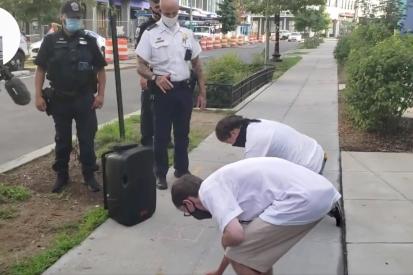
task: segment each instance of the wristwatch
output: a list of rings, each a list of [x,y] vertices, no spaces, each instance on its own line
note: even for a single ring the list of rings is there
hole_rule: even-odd
[[[156,81],[157,75],[155,74],[153,74],[151,78],[152,81]]]

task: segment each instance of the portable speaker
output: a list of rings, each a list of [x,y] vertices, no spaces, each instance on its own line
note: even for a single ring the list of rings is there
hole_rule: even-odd
[[[108,208],[109,217],[124,225],[129,226],[139,223],[151,217],[155,211],[156,207],[156,190],[155,177],[153,173],[153,152],[151,147],[143,147],[134,144],[113,147],[113,150],[102,155],[104,205],[106,210]]]

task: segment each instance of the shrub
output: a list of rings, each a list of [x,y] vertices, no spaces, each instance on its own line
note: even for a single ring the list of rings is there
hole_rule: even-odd
[[[344,64],[346,60],[350,53],[350,37],[349,35],[345,35],[345,36],[340,37],[337,43],[336,47],[334,51],[334,56],[338,62],[340,64]]]
[[[364,55],[359,52],[352,51],[347,63],[348,83],[349,90],[346,94],[346,98],[349,108],[350,116],[358,127],[367,130],[376,130],[384,132],[393,130],[398,126],[398,121],[407,108],[413,106],[413,46],[413,36],[407,37],[393,36],[371,48],[368,55]]]
[[[344,64],[350,55],[350,51],[356,51],[363,55],[372,47],[384,40],[392,36],[392,32],[390,32],[383,24],[376,22],[377,23],[373,23],[362,25],[358,25],[356,29],[350,34],[342,36],[339,40],[336,46],[334,53],[335,57],[339,64]]]
[[[207,82],[212,83],[228,84],[232,84],[236,83],[240,81],[244,78],[248,76],[249,72],[249,66],[241,60],[239,56],[234,53],[230,53],[224,55],[219,58],[213,59],[207,62],[206,67],[206,76]]]
[[[318,36],[313,36],[315,37],[310,37],[305,39],[303,44],[303,48],[309,49],[313,49],[318,47],[322,41]]]

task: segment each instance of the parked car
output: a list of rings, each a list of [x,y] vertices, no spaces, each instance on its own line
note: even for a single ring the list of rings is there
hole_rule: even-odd
[[[23,70],[26,58],[29,54],[27,42],[25,35],[21,33],[19,47],[14,57],[8,62],[8,66],[11,71],[14,71]]]
[[[101,51],[104,56],[105,54],[105,47],[106,39],[95,32],[89,30],[85,30],[85,34],[86,33],[96,38],[98,46]],[[35,58],[37,55],[41,45],[43,41],[43,39],[39,41],[31,44],[30,47],[30,56],[31,58]]]
[[[290,34],[288,38],[288,41],[291,42],[291,41],[302,42],[302,36],[301,34],[297,32],[294,32]]]
[[[291,33],[287,30],[281,30],[280,29],[279,34],[281,40],[284,40],[288,39]]]

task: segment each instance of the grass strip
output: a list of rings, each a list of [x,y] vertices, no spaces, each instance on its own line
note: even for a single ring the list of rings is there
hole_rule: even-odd
[[[88,211],[80,224],[75,227],[72,226],[59,233],[54,242],[48,249],[41,253],[11,267],[10,272],[11,275],[34,275],[41,274],[49,267],[68,251],[82,242],[90,233],[108,218],[107,211],[101,207],[97,207]]]
[[[27,200],[30,196],[30,191],[26,188],[22,186],[10,186],[3,183],[0,183],[0,203],[5,202],[12,202],[23,201]]]

